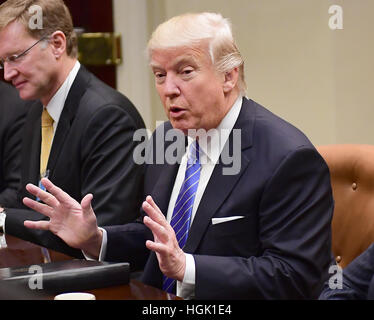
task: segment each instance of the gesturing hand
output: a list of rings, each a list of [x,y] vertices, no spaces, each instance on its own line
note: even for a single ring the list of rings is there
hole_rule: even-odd
[[[83,250],[91,256],[98,257],[100,250],[102,238],[102,233],[98,227],[95,214],[91,206],[91,202],[93,198],[92,194],[85,195],[80,204],[61,189],[54,185],[50,180],[43,178],[41,182],[49,193],[44,191],[33,184],[27,184],[26,190],[40,199],[45,203],[38,202],[28,198],[23,198],[23,203],[30,208],[50,218],[49,221],[25,221],[24,224],[27,227],[32,229],[49,230],[66,242],[69,246]]]
[[[144,223],[152,232],[154,237],[154,241],[147,240],[146,244],[147,248],[155,252],[157,256],[160,268],[160,269],[167,277],[182,281],[184,276],[186,263],[185,255],[183,251],[179,246],[173,229],[167,221],[165,217],[153,200],[149,195],[142,204],[143,210],[149,215],[144,217]]]

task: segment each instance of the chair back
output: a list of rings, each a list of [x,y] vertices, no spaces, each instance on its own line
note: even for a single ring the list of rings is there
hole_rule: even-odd
[[[343,268],[364,251],[374,240],[374,146],[370,145],[330,145],[316,147],[326,162],[330,170],[332,187],[335,204],[332,225],[332,250],[335,256],[337,263]]]

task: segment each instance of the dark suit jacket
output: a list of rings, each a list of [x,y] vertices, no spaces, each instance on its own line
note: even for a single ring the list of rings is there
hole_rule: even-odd
[[[234,129],[241,129],[241,169],[237,175],[223,175],[223,161],[216,165],[194,218],[185,248],[185,252],[193,254],[196,265],[196,277],[195,298],[200,299],[284,299],[317,298],[327,277],[331,253],[331,234],[330,227],[333,209],[333,201],[328,167],[322,158],[305,136],[298,130],[253,101],[244,98],[242,108]],[[142,223],[108,227],[108,242],[106,260],[127,260],[136,268],[146,263],[142,281],[161,288],[162,278],[155,253],[151,253],[148,258],[144,242],[153,237]],[[179,165],[147,165],[145,176],[145,196],[151,194],[165,215]],[[246,218],[213,225],[210,219],[242,215]],[[168,124],[157,129],[167,131],[172,127]]]
[[[347,266],[343,270],[342,279],[342,288],[337,287],[331,288],[328,281],[325,284],[325,286],[319,298],[321,300],[374,300],[374,243],[369,248],[364,251],[361,255],[356,258]],[[335,276],[335,274],[331,274],[330,276]],[[333,280],[338,279],[336,276]],[[333,285],[337,285],[334,281]]]
[[[1,81],[0,82],[0,206],[17,206],[17,191],[20,181],[20,156],[21,150],[22,130],[28,108],[28,104],[20,99],[18,94],[15,88]]]
[[[133,150],[137,144],[133,139],[133,135],[136,130],[144,127],[143,120],[131,102],[121,94],[104,84],[82,66],[77,75],[68,95],[56,130],[47,166],[50,180],[79,202],[87,193],[92,193],[94,197],[92,204],[100,226],[126,223],[134,220],[138,215],[144,166],[135,164],[133,160]],[[41,131],[40,129],[42,106],[38,101],[32,106],[26,120],[22,154],[22,187],[20,191],[20,202],[24,196],[32,196],[24,189],[27,183],[38,184],[39,178]],[[30,230],[24,227],[23,223],[25,219],[38,220],[46,217],[30,210],[16,210],[7,208],[7,216],[5,226],[6,233],[37,243],[49,248],[73,254],[63,243],[49,232]]]

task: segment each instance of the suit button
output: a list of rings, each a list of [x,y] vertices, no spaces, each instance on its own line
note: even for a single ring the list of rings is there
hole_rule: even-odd
[[[337,256],[336,258],[336,262],[339,263],[340,263],[342,259],[341,256]]]
[[[357,189],[357,184],[356,183],[352,183],[352,189],[355,190]]]

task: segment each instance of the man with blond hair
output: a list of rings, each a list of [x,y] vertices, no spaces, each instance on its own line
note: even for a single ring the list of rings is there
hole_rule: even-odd
[[[327,276],[331,254],[330,227],[333,205],[328,167],[311,143],[300,131],[255,102],[245,97],[244,62],[234,42],[229,21],[216,13],[200,13],[175,17],[160,25],[153,34],[148,46],[150,64],[155,78],[155,84],[169,121],[157,128],[146,149],[147,155],[142,208],[144,220],[127,225],[98,228],[91,203],[96,196],[88,193],[79,204],[66,193],[47,179],[41,180],[48,193],[33,185],[28,185],[27,190],[45,201],[45,206],[25,197],[24,204],[49,217],[49,221],[25,222],[26,227],[52,231],[72,247],[81,249],[90,258],[112,261],[128,261],[133,269],[144,268],[142,281],[186,298],[207,299],[297,299],[317,297]],[[173,151],[178,152],[183,149],[176,164],[172,162]],[[159,154],[165,154],[165,162],[160,161]],[[74,220],[66,219],[74,211]]]
[[[132,138],[135,131],[144,127],[143,121],[135,107],[126,97],[103,83],[81,65],[77,59],[77,37],[74,31],[70,12],[62,0],[8,0],[0,6],[0,66],[4,71],[4,78],[15,86],[23,100],[38,100],[31,106],[27,115],[23,140],[22,159],[22,171],[20,198],[28,195],[25,188],[26,183],[38,184],[42,177],[47,177],[65,189],[79,202],[86,193],[96,194],[93,204],[99,225],[123,224],[132,221],[138,214],[136,209],[139,205],[139,193],[143,171],[143,167],[133,162],[132,152],[136,145]],[[80,251],[73,251],[50,232],[30,230],[24,227],[24,219],[37,220],[41,218],[40,214],[28,209],[0,208],[0,229],[9,234],[61,251],[74,255]],[[125,202],[131,210],[127,211],[120,210]]]

